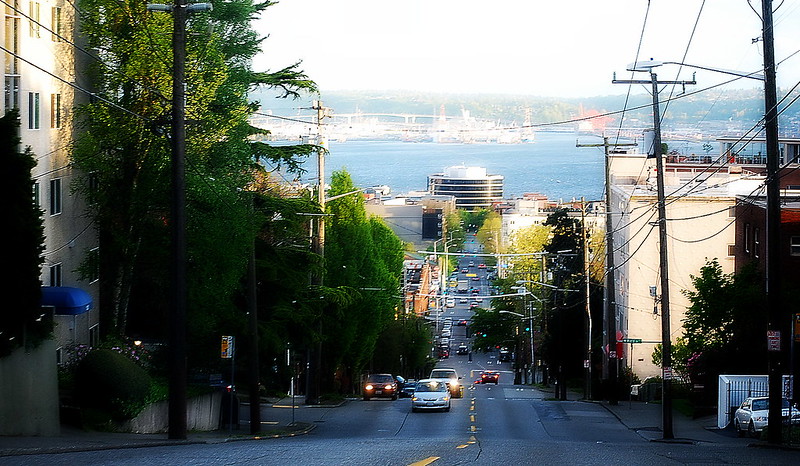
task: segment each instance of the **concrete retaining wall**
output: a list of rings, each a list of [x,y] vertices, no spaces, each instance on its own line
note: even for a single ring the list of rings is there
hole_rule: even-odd
[[[58,383],[56,356],[56,346],[54,341],[46,341],[34,350],[19,349],[7,357],[0,358],[0,435],[33,436],[56,436],[60,434]]]
[[[191,431],[211,431],[219,428],[222,394],[218,392],[187,400],[187,429]],[[135,418],[120,425],[117,431],[137,433],[162,433],[168,431],[168,401],[162,401],[151,405],[146,408]]]

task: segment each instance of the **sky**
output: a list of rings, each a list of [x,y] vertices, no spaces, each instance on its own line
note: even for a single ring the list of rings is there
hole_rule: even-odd
[[[627,86],[611,83],[615,71],[618,79],[649,79],[648,74],[626,72],[626,66],[637,60],[672,61],[713,68],[751,72],[763,68],[762,42],[754,42],[761,34],[760,0],[689,0],[408,0],[391,2],[383,0],[282,0],[267,9],[255,24],[256,30],[266,37],[262,52],[253,61],[254,70],[276,70],[302,60],[301,69],[324,91],[359,90],[402,90],[442,93],[488,94],[511,94],[554,97],[583,97],[625,94]],[[778,67],[778,87],[789,88],[800,82],[800,53],[790,56],[800,49],[800,0],[775,0],[775,61],[787,60]],[[693,71],[697,71],[695,91],[729,80],[732,76],[671,65],[657,67],[658,79],[691,80]],[[740,80],[727,86],[734,88],[764,87],[758,80]]]

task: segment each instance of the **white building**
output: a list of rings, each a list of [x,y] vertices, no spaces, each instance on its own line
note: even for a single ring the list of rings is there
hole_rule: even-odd
[[[87,276],[81,277],[78,269],[98,254],[96,234],[81,198],[72,193],[75,173],[71,166],[68,151],[73,138],[72,109],[80,97],[70,84],[82,85],[75,54],[75,9],[72,3],[61,0],[26,1],[12,0],[5,3],[2,42],[7,50],[2,56],[4,75],[3,112],[15,107],[19,108],[21,121],[20,134],[23,147],[30,146],[38,162],[31,176],[35,179],[34,196],[43,212],[45,240],[44,261],[41,276],[43,287],[67,287],[60,290],[44,289],[43,304],[52,305],[55,313],[57,356],[61,357],[63,348],[74,343],[96,343],[99,337],[98,317],[96,307],[98,277],[89,266]]]
[[[433,174],[428,177],[428,184],[429,192],[434,195],[448,195],[456,198],[456,207],[468,210],[475,210],[481,208],[490,208],[494,202],[500,202],[503,197],[503,185],[504,177],[500,175],[489,175],[484,167],[468,167],[461,165],[446,168],[442,173]]]
[[[625,346],[625,363],[641,378],[660,374],[660,368],[652,363],[651,355],[657,343],[661,341],[661,309],[655,298],[661,295],[660,285],[658,217],[656,208],[655,159],[647,159],[643,154],[612,154],[610,158],[611,188],[611,202],[614,238],[614,277],[618,327],[626,338],[642,339],[643,343]],[[682,291],[693,289],[691,276],[698,274],[707,261],[716,258],[726,274],[734,271],[735,235],[734,217],[737,194],[747,195],[757,189],[764,179],[728,166],[709,170],[707,165],[665,165],[666,214],[667,220],[670,317],[671,338],[673,342],[682,335],[682,324],[689,302]]]

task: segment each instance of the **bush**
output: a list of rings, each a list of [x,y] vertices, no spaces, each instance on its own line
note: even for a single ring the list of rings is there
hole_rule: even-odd
[[[115,351],[107,349],[101,349],[90,352],[78,365],[75,375],[76,397],[81,408],[100,411],[109,415],[112,419],[117,421],[130,419],[136,416],[146,405],[152,383],[151,378],[147,372],[127,357]]]

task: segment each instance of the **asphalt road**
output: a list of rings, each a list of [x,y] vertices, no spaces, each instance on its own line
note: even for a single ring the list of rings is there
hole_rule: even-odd
[[[456,307],[444,310],[440,326],[446,316],[453,319],[452,356],[439,362],[439,366],[456,368],[465,387],[463,398],[453,399],[450,412],[410,412],[410,400],[374,399],[368,402],[354,397],[340,407],[315,407],[281,404],[263,408],[262,420],[268,423],[285,424],[292,420],[313,424],[315,428],[308,434],[296,437],[208,444],[150,447],[0,458],[0,465],[289,465],[443,465],[612,464],[616,465],[763,464],[799,464],[799,452],[750,448],[746,441],[722,441],[718,443],[684,444],[649,442],[623,424],[600,404],[575,401],[550,401],[545,393],[533,388],[513,385],[511,363],[499,363],[495,353],[454,354],[458,344],[468,340],[467,327],[454,325],[460,319],[469,319],[471,312],[467,304],[457,303]],[[485,369],[500,371],[498,385],[473,383]],[[475,261],[479,278],[480,295],[488,295],[486,269],[477,268],[480,259],[463,258],[463,262]]]

